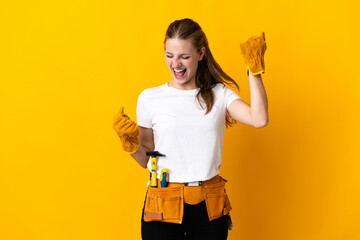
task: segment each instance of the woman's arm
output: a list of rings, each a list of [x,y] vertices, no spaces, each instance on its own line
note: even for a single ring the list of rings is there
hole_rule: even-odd
[[[238,99],[232,102],[229,106],[227,110],[230,117],[241,123],[258,128],[265,127],[268,123],[269,119],[268,114],[268,103],[266,94],[264,86],[261,78],[261,74],[257,75],[253,75],[249,73],[249,78],[251,98],[251,106],[242,100]]]
[[[139,146],[138,150],[134,153],[130,154],[132,158],[134,158],[141,167],[146,168],[147,168],[147,164],[150,156],[146,156],[146,151],[154,151],[155,146],[154,145],[154,139],[153,132],[152,128],[148,128],[140,127],[139,125],[139,138],[138,136],[139,142]]]

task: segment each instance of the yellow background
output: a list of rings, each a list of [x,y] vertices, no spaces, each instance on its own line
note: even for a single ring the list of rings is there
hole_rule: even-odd
[[[1,34],[0,57],[1,86],[0,91],[0,239],[44,240],[97,239],[140,239],[140,219],[149,173],[123,151],[118,137],[112,128],[113,117],[124,104],[127,115],[136,120],[136,102],[141,90],[163,84],[172,78],[165,62],[163,40],[167,26],[174,20],[186,17],[192,18],[200,24],[207,35],[213,55],[225,71],[238,82],[242,99],[250,104],[250,92],[245,63],[240,53],[239,44],[264,31],[268,48],[265,55],[266,72],[262,76],[269,102],[269,123],[265,128],[257,129],[241,124],[226,130],[221,175],[229,180],[227,187],[233,208],[232,215],[234,230],[229,232],[229,239],[264,240],[359,240],[360,200],[359,103],[359,22],[357,1],[136,1],[44,1],[2,1],[0,5]]]

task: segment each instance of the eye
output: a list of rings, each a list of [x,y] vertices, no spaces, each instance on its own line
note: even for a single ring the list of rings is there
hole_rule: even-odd
[[[189,59],[191,57],[186,56],[188,57],[183,57],[183,59]]]
[[[172,56],[167,55],[168,58],[172,58]]]

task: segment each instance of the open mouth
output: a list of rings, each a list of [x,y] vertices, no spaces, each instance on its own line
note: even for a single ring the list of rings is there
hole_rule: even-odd
[[[183,78],[187,70],[186,68],[184,69],[179,69],[181,70],[175,69],[173,69],[175,77],[178,78]]]

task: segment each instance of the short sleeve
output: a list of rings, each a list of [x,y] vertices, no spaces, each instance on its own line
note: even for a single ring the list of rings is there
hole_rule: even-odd
[[[152,120],[149,109],[147,105],[148,103],[145,92],[141,92],[141,93],[138,98],[136,111],[137,119],[137,124],[140,126],[148,128],[152,128]]]
[[[225,86],[225,94],[226,108],[228,108],[231,103],[235,100],[237,99],[241,99],[236,92],[232,90]]]

